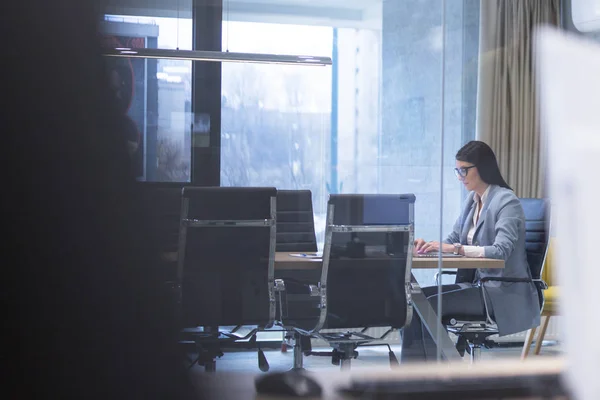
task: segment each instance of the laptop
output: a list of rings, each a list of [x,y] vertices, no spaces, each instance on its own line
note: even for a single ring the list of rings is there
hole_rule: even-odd
[[[321,259],[323,253],[321,252],[309,252],[305,253],[289,253],[290,256],[295,257],[313,259]]]
[[[416,258],[438,258],[440,253],[438,252],[427,252],[429,253],[417,254],[419,253],[414,253],[413,257]],[[463,255],[445,252],[446,253],[442,253],[442,258],[457,258],[464,257]]]

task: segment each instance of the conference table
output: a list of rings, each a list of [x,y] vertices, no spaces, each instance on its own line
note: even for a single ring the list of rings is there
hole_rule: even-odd
[[[447,360],[452,362],[457,361],[462,362],[463,360],[431,305],[421,290],[419,284],[413,274],[411,289],[411,296],[413,303],[413,308],[420,317],[424,325],[428,330],[437,346],[440,348],[442,356]],[[322,262],[320,258],[300,257],[290,255],[298,253],[281,252],[277,252],[274,265],[275,271],[312,270],[320,269]],[[504,261],[495,259],[459,257],[444,257],[442,260],[442,269],[451,269],[504,268]],[[414,256],[412,259],[412,269],[438,269],[439,258],[435,257],[422,257]],[[437,343],[439,337],[441,342]]]
[[[441,351],[442,356],[449,361],[463,361],[455,346],[428,300],[422,292],[419,284],[413,274],[411,289],[411,296],[414,310],[420,317],[424,325]],[[286,271],[317,270],[321,268],[322,262],[320,258],[299,257],[293,256],[288,252],[276,252],[274,267],[275,271]],[[442,269],[451,269],[504,268],[504,261],[495,259],[459,257],[442,258]],[[412,257],[412,269],[438,269],[439,258],[416,257]],[[163,259],[167,261],[177,261],[177,252],[163,253]],[[441,342],[437,343],[439,337]]]
[[[292,256],[290,252],[277,252],[275,258],[275,262],[274,266],[275,270],[313,270],[321,268],[321,258],[305,258]],[[495,259],[459,257],[461,258],[443,258],[443,269],[461,269],[492,268],[504,268],[504,261]],[[412,269],[438,269],[438,258],[429,258],[413,257],[412,265]],[[177,262],[177,252],[167,252],[162,254],[163,261]]]
[[[321,258],[298,257],[290,255],[298,253],[281,252],[277,252],[275,258],[275,270],[309,270],[321,268]],[[452,257],[450,258],[442,258],[443,263],[442,268],[447,269],[462,269],[493,268],[504,268],[504,261],[495,259],[459,257]],[[438,269],[438,258],[430,257],[419,257],[415,256],[412,260],[412,269]]]

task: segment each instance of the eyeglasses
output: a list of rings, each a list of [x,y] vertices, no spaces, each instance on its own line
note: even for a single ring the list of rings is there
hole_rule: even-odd
[[[455,175],[459,178],[463,178],[467,176],[469,169],[476,167],[475,165],[471,165],[473,166],[457,168],[454,169]]]

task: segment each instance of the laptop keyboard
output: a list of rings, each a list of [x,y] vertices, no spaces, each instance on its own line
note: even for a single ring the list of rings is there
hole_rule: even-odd
[[[438,258],[440,253],[438,252],[431,252],[427,253],[419,254],[414,254],[414,257],[419,258]],[[451,253],[442,253],[442,257],[445,258],[450,258],[463,257],[462,255]]]

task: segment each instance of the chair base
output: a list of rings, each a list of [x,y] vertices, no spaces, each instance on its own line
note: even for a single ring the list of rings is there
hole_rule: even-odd
[[[327,351],[313,352],[311,349],[311,336],[294,331],[294,368],[303,368],[302,356],[324,356],[331,357],[332,364],[340,367],[341,370],[347,370],[351,368],[351,360],[357,358],[359,354],[356,349],[361,346],[387,346],[389,350],[390,365],[393,367],[399,364],[397,359],[389,345],[385,344],[369,344],[372,342],[384,339],[394,329],[389,329],[383,336],[376,338],[364,334],[366,327],[363,332],[357,333],[350,332],[338,333],[320,333],[315,336],[326,341],[333,348],[332,351]]]
[[[192,361],[188,367],[190,370],[195,364],[203,367],[206,372],[216,372],[216,359],[221,357],[224,355],[218,346],[213,348],[206,348],[198,349],[199,351],[197,357]]]
[[[341,370],[346,370],[350,369],[351,365],[351,360],[357,358],[359,354],[355,349],[358,347],[358,344],[351,342],[346,343],[341,343],[333,344],[332,347],[334,347],[332,351],[328,352],[304,352],[304,355],[321,356],[330,356],[333,365],[340,366]]]
[[[261,371],[266,372],[270,369],[269,363],[263,351],[256,341],[256,336],[259,330],[254,328],[245,336],[241,336],[234,334],[242,327],[240,326],[229,332],[219,331],[218,327],[190,328],[182,330],[182,337],[179,343],[181,346],[194,345],[198,355],[187,368],[190,369],[197,365],[204,367],[206,372],[216,372],[216,359],[220,358],[224,355],[222,348],[240,341],[248,340],[247,346],[258,349],[258,366]]]
[[[305,351],[310,352],[312,349],[311,344],[310,337],[306,337],[297,332],[294,332],[294,340],[293,355],[294,365],[292,370],[304,370],[303,363],[303,352]]]
[[[457,325],[449,326],[448,331],[458,336],[459,341],[466,341],[469,351],[471,363],[475,363],[481,359],[481,347],[490,348],[494,347],[494,343],[488,339],[491,335],[499,334],[495,326],[489,326],[484,323],[477,322],[475,323],[466,322]],[[457,346],[457,350],[464,356],[464,352]]]

